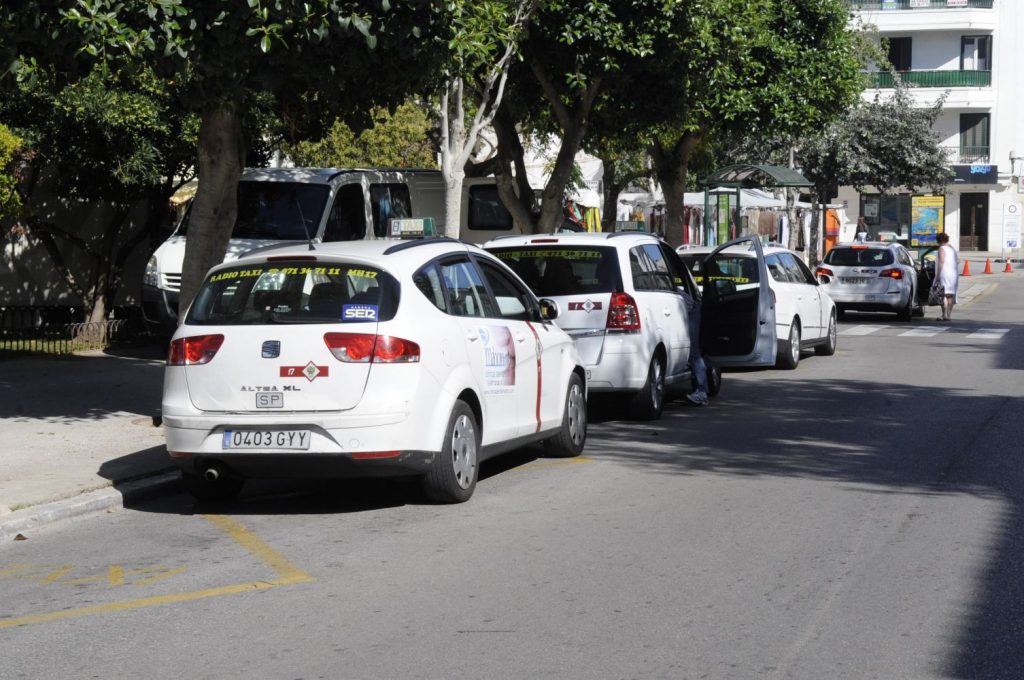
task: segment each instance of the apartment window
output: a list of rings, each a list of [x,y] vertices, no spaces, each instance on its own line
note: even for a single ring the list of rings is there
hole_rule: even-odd
[[[905,72],[911,70],[912,48],[912,37],[890,37],[888,40],[888,60],[896,72]]]
[[[961,52],[960,69],[967,71],[990,71],[992,67],[991,58],[992,38],[989,34],[982,36],[962,36],[961,41]]]
[[[989,155],[989,145],[990,113],[961,113],[960,118],[960,163],[968,163],[987,162]]]

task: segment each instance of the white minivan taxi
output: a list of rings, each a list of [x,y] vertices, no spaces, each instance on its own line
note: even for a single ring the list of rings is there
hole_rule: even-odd
[[[689,360],[692,343],[684,294],[698,295],[681,261],[669,246],[650,234],[622,232],[618,233],[560,233],[548,235],[502,237],[486,243],[484,247],[511,267],[539,296],[555,300],[561,307],[558,324],[575,339],[587,371],[589,391],[625,394],[629,415],[638,420],[659,419],[667,398],[673,390],[690,392],[694,384]],[[720,371],[711,370],[708,389],[715,394],[720,380]]]
[[[185,487],[199,499],[229,498],[239,493],[246,477],[418,475],[428,499],[438,502],[463,502],[473,494],[481,460],[532,443],[542,443],[551,456],[577,456],[583,449],[587,431],[586,375],[572,339],[554,324],[558,304],[537,298],[504,264],[479,248],[448,238],[401,241],[380,240],[273,248],[213,267],[171,341],[163,388],[162,413],[169,456],[182,469]]]

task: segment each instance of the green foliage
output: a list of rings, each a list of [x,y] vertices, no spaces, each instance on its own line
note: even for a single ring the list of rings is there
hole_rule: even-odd
[[[432,168],[436,167],[436,150],[430,138],[433,123],[428,110],[414,102],[405,102],[392,113],[378,106],[371,113],[373,126],[357,134],[342,121],[336,121],[325,137],[316,141],[306,141],[284,146],[284,151],[297,165],[316,167],[365,167]]]
[[[14,165],[17,158],[23,147],[23,141],[7,127],[0,122],[0,222],[7,218],[16,218],[22,210],[22,204],[17,189],[17,176]]]
[[[903,85],[898,84],[891,97],[867,103],[863,102],[849,110],[846,116],[831,124],[820,133],[803,139],[798,148],[798,161],[805,175],[819,186],[835,184],[852,186],[859,191],[870,185],[884,192],[904,187],[913,192],[919,187],[929,187],[933,192],[941,193],[952,176],[945,153],[940,147],[941,140],[933,126],[942,109],[943,98],[931,107],[915,107],[911,95]]]
[[[128,202],[144,195],[174,173],[186,171],[194,154],[198,125],[196,116],[180,110],[182,89],[179,84],[159,78],[150,70],[116,73],[98,67],[83,78],[60,87],[48,76],[18,85],[17,95],[0,104],[0,115],[21,130],[35,152],[37,165],[55,168],[59,189],[67,195],[85,199],[106,199],[118,202]]]

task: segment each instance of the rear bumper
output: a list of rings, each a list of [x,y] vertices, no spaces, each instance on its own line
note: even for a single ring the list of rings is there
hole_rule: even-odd
[[[646,382],[653,349],[647,346],[647,341],[642,334],[609,334],[604,337],[603,346],[597,363],[585,366],[588,392],[639,391]]]
[[[870,311],[897,311],[905,308],[912,292],[907,289],[880,293],[846,293],[829,290],[828,293],[835,303],[838,309],[843,310]]]
[[[430,469],[438,453],[419,450],[406,450],[386,458],[358,459],[349,454],[321,454],[305,452],[275,453],[230,453],[193,455],[187,458],[172,458],[172,462],[185,473],[200,474],[213,465],[222,465],[232,473],[242,477],[257,478],[283,478],[305,479],[321,477],[344,478],[372,478],[422,475]]]

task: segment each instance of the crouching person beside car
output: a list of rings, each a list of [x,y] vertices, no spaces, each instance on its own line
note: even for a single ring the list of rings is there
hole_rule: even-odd
[[[688,292],[680,292],[685,304],[687,316],[688,333],[690,340],[689,366],[695,377],[697,388],[686,396],[687,400],[696,405],[705,406],[709,403],[708,392],[708,382],[707,369],[700,346],[701,308],[699,301],[694,299]]]

